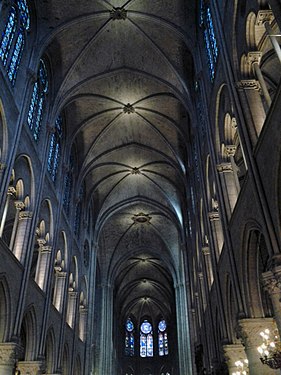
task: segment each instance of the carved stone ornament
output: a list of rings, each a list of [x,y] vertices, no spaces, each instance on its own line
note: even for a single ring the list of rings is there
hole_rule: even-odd
[[[202,252],[205,256],[210,255],[210,248],[208,246],[204,246],[203,248],[202,246]]]
[[[20,211],[24,209],[25,207],[25,206],[24,202],[18,200],[14,202],[15,208]]]
[[[34,212],[28,211],[20,211],[19,216],[19,220],[21,220],[32,219],[33,213]]]
[[[274,330],[276,328],[276,324],[272,318],[255,318],[251,319],[243,319],[239,320],[238,325],[236,330],[238,336],[242,341],[246,348],[255,347],[260,346],[261,339],[260,332],[265,328],[263,327],[267,327],[271,330]]]
[[[16,359],[22,351],[22,347],[19,345],[15,343],[1,343],[0,346],[0,364],[13,366],[15,363]]]
[[[133,169],[132,167],[131,174],[135,175],[140,174],[141,174],[140,169],[136,167],[134,167]]]
[[[131,114],[135,112],[135,110],[133,106],[129,103],[128,103],[124,106],[123,111],[123,112],[127,114]]]
[[[8,189],[8,193],[6,194],[16,197],[16,190],[14,186],[9,186]]]
[[[262,280],[263,286],[266,292],[267,292],[270,294],[280,293],[281,291],[281,279],[280,275],[274,275],[272,271],[269,271],[262,274]]]
[[[18,369],[19,369],[21,374],[32,375],[36,375],[45,373],[46,369],[45,363],[42,361],[31,361],[29,362],[25,361],[23,362],[18,362]]]
[[[141,212],[137,214],[132,217],[132,221],[133,220],[135,224],[141,224],[150,223],[151,218],[152,217],[147,214],[143,214],[145,213]]]
[[[238,82],[237,83],[236,85],[238,89],[251,90],[256,90],[260,92],[261,91],[261,87],[259,82],[257,80],[253,79],[250,79],[246,80],[242,80]]]
[[[256,24],[258,26],[262,26],[265,22],[269,22],[270,23],[274,20],[274,16],[272,11],[270,10],[260,10],[257,15]]]
[[[228,157],[236,155],[235,154],[236,150],[236,146],[234,145],[225,145],[225,153]]]
[[[218,164],[217,167],[217,171],[220,173],[229,172],[233,172],[233,169],[231,163],[220,163],[222,164]]]
[[[208,217],[209,215],[209,220],[211,221],[215,221],[220,219],[219,213],[215,211],[211,211],[213,212],[209,212]]]
[[[127,17],[127,10],[121,7],[115,7],[111,10],[110,14],[110,18],[111,16],[112,20],[125,20]]]
[[[262,53],[257,51],[253,51],[255,52],[249,52],[247,56],[247,63],[251,66],[253,65],[251,64],[257,63],[259,66],[262,57]]]

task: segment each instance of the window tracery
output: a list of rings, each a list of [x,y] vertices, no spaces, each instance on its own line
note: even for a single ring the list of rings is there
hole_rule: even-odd
[[[144,320],[141,325],[140,328],[140,356],[143,357],[153,357],[153,336],[152,325],[146,320]]]
[[[7,66],[7,70],[8,78],[13,86],[16,80],[17,74],[20,64],[25,44],[25,34],[30,28],[30,14],[28,6],[25,0],[17,0],[15,4],[11,8],[6,25],[4,31],[2,35],[2,39],[0,47],[0,57],[4,66]]]
[[[47,164],[47,169],[50,175],[53,182],[55,183],[58,170],[59,160],[60,162],[61,150],[62,129],[63,121],[62,117],[61,115],[56,118],[54,131],[51,135]]]
[[[128,318],[125,325],[126,330],[125,335],[125,355],[128,356],[134,356],[135,352],[135,348],[134,331],[134,325],[131,319],[129,318]]]
[[[33,137],[37,142],[39,139],[39,135],[41,128],[42,117],[44,108],[45,100],[46,95],[48,91],[48,79],[47,70],[44,62],[41,58],[38,72],[38,76],[36,82],[34,83],[33,90],[29,107],[27,118],[27,123],[29,127],[32,132]]]
[[[158,325],[158,346],[159,356],[164,356],[168,355],[168,335],[166,329],[167,329],[167,325],[165,320],[164,319],[160,321]]]

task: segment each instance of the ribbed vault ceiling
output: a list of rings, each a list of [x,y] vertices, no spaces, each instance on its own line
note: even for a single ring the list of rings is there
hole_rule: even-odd
[[[38,9],[38,16],[43,26],[38,43],[42,51],[46,50],[52,66],[55,101],[53,109],[53,119],[62,110],[66,116],[68,149],[75,144],[80,175],[79,180],[85,180],[87,199],[91,202],[96,225],[96,238],[99,244],[98,263],[104,277],[115,286],[122,317],[131,312],[135,314],[148,311],[163,315],[171,312],[172,281],[176,276],[175,270],[179,265],[179,249],[183,238],[186,213],[186,175],[189,134],[193,116],[191,88],[193,84],[193,66],[191,52],[194,48],[194,32],[191,26],[195,19],[193,1],[177,0],[171,1],[165,0],[57,1],[42,1]]]

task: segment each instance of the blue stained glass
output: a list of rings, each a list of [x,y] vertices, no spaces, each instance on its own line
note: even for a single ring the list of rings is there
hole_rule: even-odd
[[[46,67],[44,62],[41,58],[40,62],[39,71],[39,76],[40,82],[42,86],[43,91],[46,93],[48,90],[48,79]]]
[[[213,21],[210,8],[208,7],[205,13],[203,10],[203,15],[205,22],[204,38],[207,55],[208,61],[209,70],[211,81],[213,81],[215,74],[215,67],[218,55],[218,48],[217,41],[215,35],[213,23]]]
[[[35,108],[37,104],[38,100],[38,84],[37,82],[34,84],[32,96],[29,108],[27,120],[28,125],[31,130],[33,129],[34,117]]]
[[[147,321],[144,321],[141,325],[141,331],[146,334],[151,332],[152,328],[151,324]]]
[[[126,323],[126,327],[127,331],[131,332],[131,330],[132,332],[134,328],[133,321],[132,323],[131,319],[128,319]]]
[[[166,321],[165,320],[161,320],[158,325],[158,329],[162,332],[166,330]]]
[[[16,79],[16,77],[21,59],[24,46],[24,37],[22,29],[21,31],[20,29],[17,39],[16,43],[11,60],[8,71],[8,77],[10,81],[14,84]]]
[[[204,22],[204,0],[200,0],[200,4],[199,17],[199,26],[202,27]]]
[[[130,356],[134,356],[134,337],[133,333],[130,333],[129,345],[130,349]]]
[[[164,338],[163,333],[159,333],[158,338],[159,354],[159,356],[164,356]]]
[[[5,30],[2,35],[2,39],[0,49],[0,56],[2,60],[4,67],[7,63],[7,61],[10,50],[13,40],[15,34],[16,26],[16,11],[14,7],[12,7],[9,16],[8,21],[6,25]]]
[[[168,355],[168,336],[166,331],[164,334],[164,354],[167,355]]]
[[[55,131],[56,132],[51,135],[47,165],[48,172],[49,172],[54,183],[55,182],[59,163],[61,146],[60,145],[60,139],[62,135],[62,117],[58,116],[56,121],[55,124]]]
[[[147,335],[147,357],[153,357],[153,337],[151,333]]]
[[[18,0],[17,2],[20,12],[20,16],[21,22],[25,29],[28,30],[29,30],[30,26],[30,15],[28,6],[26,2],[26,0]]]
[[[41,126],[42,117],[43,109],[44,97],[42,93],[40,98],[37,109],[37,114],[35,120],[35,125],[33,133],[33,136],[36,141],[39,139],[39,134]]]
[[[142,357],[146,357],[147,355],[147,336],[145,334],[141,334],[140,337],[140,356]]]

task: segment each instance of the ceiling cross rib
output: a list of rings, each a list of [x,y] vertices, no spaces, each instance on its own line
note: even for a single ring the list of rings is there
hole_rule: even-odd
[[[124,104],[123,111],[124,113],[129,114],[135,113],[135,109],[132,104],[128,103],[125,105]]]
[[[127,17],[127,10],[122,7],[113,7],[113,8],[110,12],[110,16],[112,20],[125,20]]]

